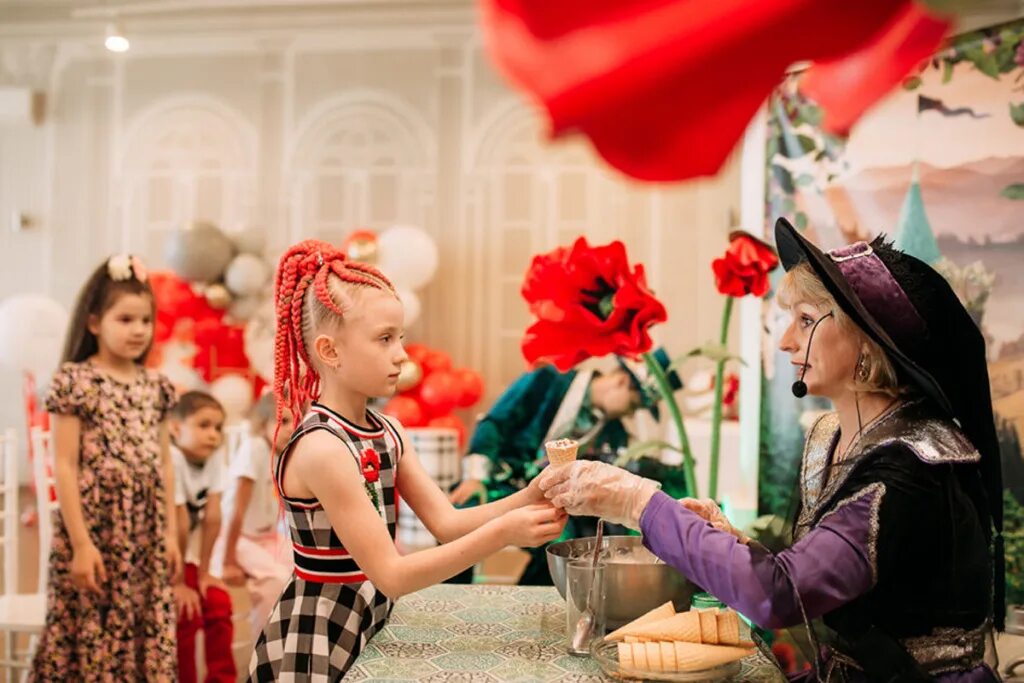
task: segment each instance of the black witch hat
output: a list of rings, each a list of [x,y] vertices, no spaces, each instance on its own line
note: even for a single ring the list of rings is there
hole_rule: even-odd
[[[786,270],[806,261],[846,314],[887,353],[903,383],[910,383],[958,425],[981,455],[979,469],[986,500],[977,505],[984,527],[989,530],[989,519],[995,531],[994,581],[995,585],[994,607],[996,627],[1001,630],[1005,616],[1002,488],[1001,461],[993,414],[983,334],[946,280],[925,262],[895,249],[880,236],[870,243],[860,242],[825,253],[802,236],[785,218],[779,218],[775,226],[775,240],[782,264]]]

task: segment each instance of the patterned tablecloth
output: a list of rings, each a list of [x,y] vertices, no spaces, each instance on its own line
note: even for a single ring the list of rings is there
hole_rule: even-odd
[[[346,677],[345,681],[451,681],[481,683],[492,681],[608,682],[593,659],[573,657],[565,652],[565,605],[554,588],[483,585],[444,585],[432,587],[400,599],[393,611],[389,624],[373,638]],[[769,664],[748,659],[744,661],[744,673],[736,680],[774,683],[785,679]]]

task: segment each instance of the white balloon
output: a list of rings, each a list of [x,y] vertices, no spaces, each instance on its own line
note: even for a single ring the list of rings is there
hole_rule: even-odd
[[[215,380],[210,386],[210,393],[221,405],[224,409],[228,423],[244,419],[253,402],[253,386],[247,378],[237,374],[227,374]]]
[[[413,290],[420,289],[432,280],[438,267],[439,255],[436,242],[427,232],[420,228],[412,226],[393,226],[382,232],[378,238],[378,268],[399,288]]]
[[[422,308],[420,299],[416,293],[407,289],[398,289],[397,293],[404,309],[404,324],[408,327],[414,324],[419,318]]]
[[[274,352],[276,316],[273,301],[268,298],[246,324],[243,337],[244,341],[244,350],[252,368],[266,381],[272,384],[274,379]]]
[[[270,269],[264,260],[253,254],[244,253],[235,257],[228,266],[224,278],[224,283],[231,292],[239,296],[248,296],[258,294],[266,283],[270,274]]]
[[[56,301],[46,296],[33,294],[20,294],[9,297],[0,303],[0,363],[19,371],[29,371],[35,376],[37,383],[42,383],[52,374],[60,362],[69,316],[65,309]]]

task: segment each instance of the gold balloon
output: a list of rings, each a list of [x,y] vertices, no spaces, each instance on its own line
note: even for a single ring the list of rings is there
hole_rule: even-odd
[[[205,289],[205,297],[210,306],[216,309],[221,310],[228,308],[232,302],[232,296],[228,289],[222,284],[213,284]]]
[[[422,379],[423,374],[420,365],[411,359],[406,359],[402,364],[400,370],[397,386],[398,392],[403,392],[413,388],[419,384]]]
[[[375,234],[367,231],[356,231],[349,236],[344,242],[343,249],[347,257],[352,260],[370,264],[375,264],[378,259],[378,242]]]

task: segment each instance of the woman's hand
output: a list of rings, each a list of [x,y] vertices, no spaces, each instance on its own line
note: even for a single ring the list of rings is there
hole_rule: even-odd
[[[710,499],[702,499],[684,498],[679,501],[682,506],[703,518],[714,528],[735,536],[740,542],[745,544],[749,542],[749,537],[732,525],[716,503]]]
[[[94,543],[90,542],[74,550],[70,570],[70,575],[73,585],[80,590],[87,590],[95,592],[101,592],[101,585],[106,583],[107,579],[101,555]]]
[[[503,526],[505,539],[507,544],[522,547],[536,547],[560,537],[568,518],[565,512],[546,502],[544,503],[520,507],[506,513],[499,518]]]
[[[547,468],[540,476],[539,486],[555,506],[565,509],[569,514],[601,517],[609,522],[623,525],[638,530],[640,517],[647,504],[660,487],[657,483],[630,473],[620,468],[597,461],[576,461],[566,465]]]

